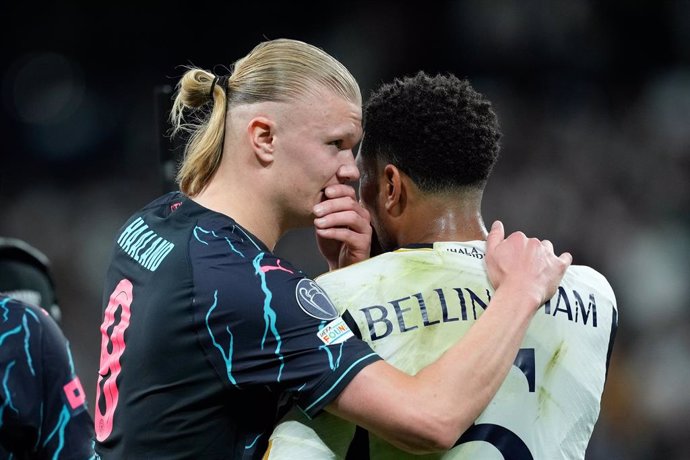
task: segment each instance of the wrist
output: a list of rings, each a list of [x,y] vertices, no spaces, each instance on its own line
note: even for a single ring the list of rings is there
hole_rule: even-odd
[[[544,301],[541,295],[541,291],[534,288],[533,283],[503,282],[496,290],[494,294],[494,298],[502,298],[507,301],[501,304],[517,311],[522,311],[530,314],[534,314],[542,306]]]

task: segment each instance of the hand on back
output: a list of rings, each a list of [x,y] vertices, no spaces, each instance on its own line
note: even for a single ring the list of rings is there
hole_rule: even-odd
[[[567,251],[559,256],[555,255],[552,243],[547,240],[540,240],[536,238],[528,238],[523,232],[515,232],[506,238],[503,224],[499,221],[495,221],[487,238],[487,246],[486,261],[489,279],[496,290],[500,287],[513,289],[516,294],[524,294],[537,301],[540,306],[553,296],[566,270],[572,262],[572,256]]]

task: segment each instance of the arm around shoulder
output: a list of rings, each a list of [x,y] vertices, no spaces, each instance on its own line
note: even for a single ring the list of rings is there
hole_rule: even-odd
[[[499,268],[489,266],[489,274],[497,289],[486,311],[465,336],[438,359],[414,376],[408,375],[383,362],[376,362],[361,370],[330,406],[328,410],[365,428],[404,450],[415,453],[425,453],[449,449],[485,408],[498,390],[513,362],[530,321],[543,302],[552,296],[571,260],[569,254],[556,257],[550,243],[528,238],[518,232],[503,240],[503,225],[495,225],[487,243],[487,260]]]

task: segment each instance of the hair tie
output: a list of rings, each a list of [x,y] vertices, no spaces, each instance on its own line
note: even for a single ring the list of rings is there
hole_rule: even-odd
[[[219,78],[218,76],[214,76],[214,78],[211,85],[210,86],[209,95],[208,93],[209,99],[213,100],[213,95],[215,86]]]
[[[213,100],[213,95],[214,87],[217,85],[225,92],[227,93],[227,85],[229,77],[228,75],[225,75],[221,76],[215,76],[211,85],[209,96],[210,99]]]

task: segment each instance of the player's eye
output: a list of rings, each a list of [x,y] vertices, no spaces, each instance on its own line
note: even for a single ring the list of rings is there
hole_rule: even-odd
[[[339,139],[338,140],[334,140],[328,143],[330,145],[334,145],[338,150],[342,150],[343,141]]]

